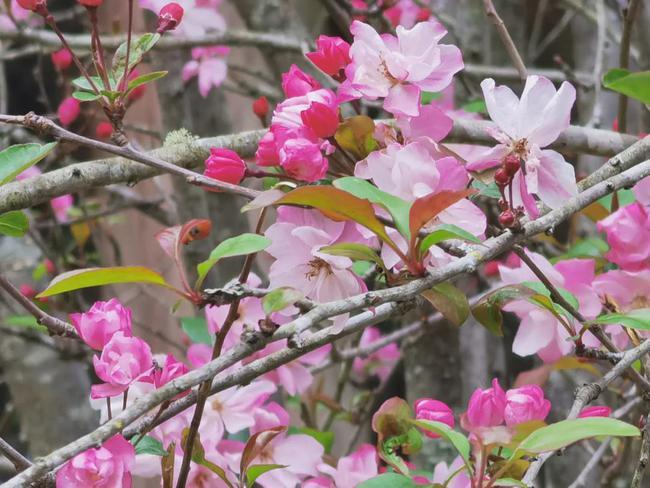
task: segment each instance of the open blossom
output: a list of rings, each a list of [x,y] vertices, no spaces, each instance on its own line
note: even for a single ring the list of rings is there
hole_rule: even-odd
[[[376,448],[370,444],[361,444],[352,454],[339,458],[336,468],[324,463],[318,466],[318,470],[332,477],[333,485],[329,483],[320,486],[336,488],[356,488],[362,482],[377,476],[379,473],[378,468]]]
[[[437,463],[434,469],[432,482],[442,485],[448,488],[470,488],[472,483],[466,469],[461,469],[465,464],[462,458],[459,455],[449,466],[444,462]]]
[[[176,359],[173,354],[167,354],[164,363],[155,369],[153,375],[153,383],[156,388],[160,388],[169,382],[189,372],[189,368],[182,362]],[[175,400],[189,393],[189,390],[176,396]]]
[[[512,426],[536,420],[544,421],[551,409],[551,405],[550,401],[544,398],[544,394],[541,388],[536,385],[527,385],[520,388],[513,389],[506,391],[506,403],[504,411],[504,419],[507,426]]]
[[[500,144],[468,163],[467,169],[473,171],[481,171],[500,166],[505,157],[512,154],[524,161],[525,175],[519,170],[512,179],[514,207],[523,205],[528,214],[535,218],[540,214],[532,194],[536,196],[552,209],[557,208],[565,203],[567,199],[577,195],[577,188],[574,167],[565,161],[562,155],[555,151],[542,149],[557,139],[560,133],[569,126],[571,109],[575,100],[575,88],[569,83],[565,81],[557,91],[551,81],[541,76],[529,76],[520,99],[506,86],[496,86],[493,79],[485,79],[481,85],[490,117],[499,128],[491,134]]]
[[[390,343],[371,353],[365,357],[355,357],[353,364],[353,371],[358,374],[365,374],[363,375],[375,374],[382,382],[387,379],[400,357],[400,352],[398,346],[394,343]],[[366,348],[382,338],[382,333],[375,327],[367,327],[362,334],[359,344],[359,348]]]
[[[443,423],[453,428],[455,424],[454,414],[450,407],[441,401],[429,398],[423,398],[415,401],[414,405],[415,415],[417,420],[429,420]],[[426,436],[432,438],[439,438],[439,435],[428,431],[424,431]]]
[[[391,113],[413,116],[418,115],[420,110],[420,95],[422,90],[435,92],[443,90],[451,83],[454,74],[464,68],[460,50],[452,45],[437,44],[448,31],[437,21],[433,19],[418,24],[408,30],[399,25],[396,30],[397,37],[387,34],[380,35],[369,25],[355,20],[350,29],[355,38],[350,50],[351,63],[345,69],[347,80],[341,85],[339,93],[342,97],[350,99],[364,97],[372,100],[385,97],[384,108]]]
[[[472,429],[482,427],[491,427],[501,425],[504,420],[504,411],[506,404],[506,395],[499,383],[497,379],[493,379],[492,388],[486,389],[477,388],[472,395],[468,403],[468,409],[465,415],[465,420],[468,428]]]
[[[522,356],[537,354],[544,362],[554,362],[573,351],[574,343],[570,339],[570,334],[558,319],[549,311],[522,299],[507,303],[502,309],[514,313],[521,319],[513,344],[513,353]],[[541,254],[526,251],[526,253],[554,285],[566,289],[576,297],[579,303],[579,311],[588,319],[595,318],[601,310],[601,302],[592,286],[595,276],[595,262],[590,259],[573,259],[561,261],[552,266]],[[516,268],[499,267],[502,281],[507,285],[515,285],[527,281],[539,281],[525,264]],[[597,347],[601,344],[589,331],[583,335],[583,343],[590,347]],[[566,317],[567,323],[574,324],[573,319]]]
[[[114,298],[107,301],[97,301],[86,313],[76,313],[70,314],[71,322],[84,342],[92,348],[96,350],[102,350],[116,332],[120,331],[127,337],[132,336],[132,318],[131,309],[125,307],[116,299]]]
[[[128,488],[132,487],[131,472],[135,462],[135,450],[132,444],[121,435],[117,435],[107,440],[100,448],[92,448],[77,455],[66,463],[56,474],[56,488]]]
[[[103,350],[101,356],[93,356],[93,362],[96,375],[106,383],[91,386],[91,398],[111,397],[122,393],[134,382],[142,380],[150,375],[153,366],[151,350],[148,344],[140,338],[126,336],[122,331],[116,331]]]
[[[647,244],[650,240],[650,219],[647,207],[637,202],[620,208],[609,216],[598,223],[598,231],[605,232],[610,249],[605,256],[609,260],[626,270],[637,271],[647,267],[650,263],[650,248]]]
[[[349,64],[351,60],[349,55],[350,45],[345,41],[339,37],[332,37],[321,35],[317,40],[317,50],[306,54],[307,58],[322,71],[328,75],[335,76]]]
[[[193,48],[191,52],[192,59],[185,64],[182,69],[181,76],[184,82],[187,82],[194,77],[198,77],[198,84],[199,92],[203,97],[207,97],[211,89],[219,87],[227,77],[227,64],[225,59],[230,52],[230,48],[222,46],[214,46],[212,47],[203,47]]]
[[[299,180],[309,182],[315,182],[324,177],[328,168],[328,162],[321,152],[320,147],[316,144],[306,139],[298,138],[287,140],[279,152],[280,160],[280,165],[288,175]]]

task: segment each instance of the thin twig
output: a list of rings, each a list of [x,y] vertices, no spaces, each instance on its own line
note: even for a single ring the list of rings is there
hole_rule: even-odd
[[[585,486],[588,480],[588,477],[592,470],[596,468],[600,461],[606,453],[611,443],[612,439],[613,438],[609,437],[604,440],[596,451],[592,455],[590,459],[573,483],[567,488],[581,488]]]
[[[619,68],[624,69],[629,68],[631,39],[634,22],[638,14],[639,8],[641,4],[641,0],[629,0],[628,5],[624,12],[623,33],[622,31],[619,56]],[[628,98],[625,94],[620,94],[618,104],[618,123],[620,132],[625,133],[627,129],[627,116]]]
[[[497,12],[493,4],[492,0],[483,0],[483,2],[486,14],[495,26],[500,37],[513,64],[517,70],[522,81],[526,80],[527,76],[527,71],[525,65],[509,32],[503,21]]]
[[[20,472],[30,467],[33,464],[26,458],[16,450],[8,443],[4,439],[0,437],[0,451],[15,467],[17,472]]]
[[[633,488],[642,488],[644,476],[650,461],[650,415],[645,415],[645,425],[642,432],[642,441],[639,458],[630,487]]]
[[[602,123],[602,111],[601,98],[602,88],[601,79],[603,70],[603,66],[605,47],[606,9],[605,4],[605,0],[596,0],[598,24],[597,41],[593,73],[594,93],[593,98],[594,98],[592,114],[587,126],[599,128]]]

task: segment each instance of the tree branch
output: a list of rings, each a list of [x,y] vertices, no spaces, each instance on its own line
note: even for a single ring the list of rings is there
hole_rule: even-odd
[[[619,68],[625,69],[629,68],[631,39],[633,26],[641,4],[641,0],[629,0],[627,7],[624,11],[623,31],[621,37],[619,56]],[[619,131],[624,134],[627,129],[627,116],[628,98],[625,94],[620,94],[618,104],[618,117]]]
[[[0,451],[15,467],[18,473],[30,467],[32,464],[30,461],[17,451],[8,443],[4,439],[0,438]]]
[[[503,21],[494,7],[492,0],[483,0],[485,11],[487,16],[495,26],[498,33],[510,58],[518,72],[521,80],[525,81],[527,77],[527,70],[514,42]]]

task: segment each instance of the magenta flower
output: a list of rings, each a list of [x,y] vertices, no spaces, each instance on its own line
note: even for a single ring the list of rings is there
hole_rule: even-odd
[[[69,50],[65,48],[59,50],[51,53],[51,59],[52,63],[57,70],[62,71],[66,70],[73,62],[72,56]]]
[[[310,92],[320,89],[321,87],[320,83],[312,77],[307,74],[294,64],[292,64],[288,72],[282,73],[282,88],[287,98],[299,97],[305,95]]]
[[[161,34],[168,31],[174,30],[180,24],[184,14],[184,10],[182,6],[174,2],[170,2],[162,7],[159,13],[156,29],[156,32]]]
[[[506,403],[504,411],[504,419],[507,426],[511,427],[519,424],[536,420],[544,421],[551,409],[551,404],[549,400],[545,399],[543,390],[538,385],[526,385],[522,387],[506,391]]]
[[[130,488],[132,484],[131,473],[135,460],[135,448],[119,434],[107,440],[100,448],[92,448],[77,455],[66,463],[56,474],[56,488]]]
[[[281,166],[288,175],[301,181],[312,182],[318,181],[324,177],[328,168],[328,161],[322,154],[318,145],[306,139],[300,138],[287,140],[279,152]]]
[[[203,48],[193,48],[191,52],[192,59],[185,64],[182,69],[181,76],[184,82],[187,82],[194,77],[198,77],[198,84],[199,92],[203,97],[207,97],[212,88],[218,88],[226,78],[227,74],[227,64],[225,59],[231,50],[227,47],[221,46],[215,46]],[[187,23],[187,21],[183,25]]]
[[[76,313],[70,314],[70,319],[72,324],[83,341],[95,350],[102,350],[116,332],[121,331],[129,338],[132,334],[132,326],[131,309],[123,307],[119,300],[114,298],[107,301],[97,301],[86,313]]]
[[[437,20],[432,19],[426,22],[422,22],[407,30],[399,25],[396,30],[397,37],[387,34],[380,35],[369,25],[355,20],[350,29],[355,38],[350,50],[351,63],[345,69],[347,80],[341,85],[339,93],[343,98],[349,99],[362,97],[370,99],[384,98],[384,108],[391,113],[413,116],[418,115],[420,110],[420,94],[422,90],[435,92],[443,90],[451,83],[454,74],[464,68],[461,53],[457,46],[437,44],[447,32]]]
[[[471,429],[475,429],[481,427],[491,427],[501,425],[504,420],[504,412],[506,404],[506,396],[497,379],[493,379],[492,388],[483,390],[479,388],[474,391],[468,403],[468,409],[465,415],[466,428]]]
[[[180,38],[186,38],[195,39],[203,37],[209,32],[222,31],[226,30],[226,24],[224,18],[216,9],[221,0],[176,0],[176,4],[183,9],[183,22],[177,24],[175,29],[171,33]],[[142,8],[150,10],[157,16],[161,11],[169,2],[169,0],[139,0],[139,3]]]
[[[609,260],[618,265],[623,269],[631,271],[638,271],[650,265],[650,248],[647,244],[650,239],[650,220],[647,207],[637,202],[622,207],[598,223],[598,230],[606,233],[607,239],[610,249],[605,256]]]
[[[412,0],[399,0],[392,6],[384,11],[384,15],[391,23],[395,27],[400,25],[406,28],[412,28],[416,23],[428,20],[431,16],[431,12],[428,8],[419,6]]]
[[[312,130],[317,137],[322,138],[327,138],[333,136],[337,129],[339,124],[339,118],[338,111],[325,104],[318,102],[312,102],[309,107],[309,108],[301,112],[301,118],[306,127]]]
[[[520,100],[507,86],[495,86],[494,80],[486,79],[481,83],[488,111],[498,128],[492,135],[500,144],[491,149],[468,164],[467,169],[471,171],[481,171],[500,166],[506,156],[512,153],[524,161],[525,175],[520,171],[515,174],[512,183],[514,191],[513,202],[514,207],[522,205],[531,217],[536,218],[539,214],[533,195],[535,195],[551,208],[556,208],[565,203],[567,199],[577,195],[577,188],[574,167],[565,161],[562,155],[555,151],[542,149],[556,140],[559,134],[569,126],[571,109],[575,100],[575,88],[565,81],[557,92],[550,80],[539,76],[529,76]]]
[[[306,57],[323,72],[331,76],[336,76],[352,61],[349,55],[350,45],[339,37],[332,37],[321,35],[317,41],[317,51],[306,53]]]
[[[115,396],[125,391],[134,382],[143,380],[149,376],[152,370],[153,364],[151,351],[149,345],[141,339],[127,336],[121,331],[117,331],[105,346],[100,357],[94,355],[93,360],[96,375],[106,383],[91,386],[91,399]]]
[[[205,161],[205,166],[204,175],[217,180],[233,184],[239,184],[245,176],[246,170],[246,164],[237,153],[229,149],[212,147],[210,150],[210,155]]]
[[[429,398],[423,398],[415,401],[414,406],[415,414],[417,420],[429,420],[444,423],[453,429],[455,423],[454,414],[450,407],[441,401]],[[423,430],[425,435],[433,439],[441,437],[439,435],[425,430]]]
[[[398,346],[394,343],[390,343],[364,357],[355,357],[353,364],[353,371],[358,374],[365,376],[374,374],[383,382],[388,378],[400,356],[400,352]],[[383,334],[375,327],[367,327],[362,334],[359,344],[359,348],[366,348],[381,338]]]
[[[347,456],[341,457],[338,461],[336,468],[324,463],[318,466],[319,471],[328,475],[333,479],[333,485],[329,483],[320,486],[343,488],[355,488],[363,482],[379,475],[376,448],[370,444],[362,444],[353,452]]]
[[[582,409],[577,418],[600,417],[609,417],[612,412],[612,408],[605,406],[591,406]]]
[[[57,115],[61,124],[65,127],[67,127],[73,123],[77,119],[80,114],[80,101],[72,97],[66,97],[60,104],[57,110]]]

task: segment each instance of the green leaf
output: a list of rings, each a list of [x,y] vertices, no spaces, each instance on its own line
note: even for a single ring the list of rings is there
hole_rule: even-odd
[[[500,199],[501,197],[499,190],[495,183],[486,184],[477,179],[474,179],[471,184],[472,188],[479,190],[479,193],[475,196],[482,196],[494,199]]]
[[[7,235],[13,237],[21,237],[29,230],[29,221],[26,215],[21,211],[11,211],[0,215],[0,234]]]
[[[80,101],[85,102],[94,101],[102,97],[101,96],[101,95],[90,92],[84,91],[76,91],[72,93],[72,97]]]
[[[562,259],[583,258],[596,258],[601,257],[609,250],[609,246],[602,238],[596,237],[592,237],[580,241],[575,244],[569,249],[567,253],[562,256]]]
[[[246,472],[247,486],[252,487],[258,477],[269,471],[277,469],[281,469],[287,467],[286,465],[274,464],[257,464],[249,467]]]
[[[432,101],[440,99],[442,97],[442,93],[438,92],[431,92],[423,91],[421,94],[421,101],[422,105],[427,105],[431,103]]]
[[[381,268],[385,270],[385,266],[381,258],[374,249],[362,244],[354,243],[341,243],[320,248],[319,252],[337,256],[344,256],[354,260],[367,261],[373,262]]]
[[[636,199],[633,191],[628,189],[623,189],[616,192],[610,193],[599,199],[598,202],[610,212],[613,210],[612,206],[613,198],[614,194],[616,194],[619,206],[619,207],[627,205],[633,203]]]
[[[526,453],[538,454],[559,449],[588,438],[600,436],[625,437],[637,437],[641,435],[638,428],[632,425],[616,419],[603,417],[585,418],[561,421],[536,430],[523,440],[512,455],[511,459],[520,457]]]
[[[646,105],[650,105],[650,71],[636,72],[631,72],[625,69],[616,68],[608,71],[603,77],[603,85],[607,88],[635,99]]]
[[[546,286],[542,283],[537,281],[526,281],[521,284],[533,290],[537,293],[545,296],[550,298],[550,292]],[[580,306],[577,298],[572,293],[565,289],[558,286],[554,286],[559,293],[574,309],[578,310]]]
[[[150,436],[144,436],[138,443],[135,447],[136,454],[148,454],[158,456],[164,456],[168,453],[163,447],[162,443],[158,440]],[[132,444],[140,436],[136,436],[131,440]]]
[[[0,185],[5,184],[12,180],[18,175],[41,160],[49,154],[56,145],[56,141],[44,145],[33,143],[14,145],[7,148],[0,152]]]
[[[465,111],[465,112],[487,114],[487,109],[485,101],[481,99],[479,99],[467,103],[460,108]]]
[[[82,76],[72,80],[72,84],[76,87],[84,91],[93,92],[94,90],[90,82],[86,78]],[[104,86],[103,80],[100,77],[96,76],[91,76],[90,78],[99,91],[108,88]]]
[[[306,427],[295,427],[291,426],[288,431],[288,434],[304,434],[312,437],[320,443],[325,449],[325,453],[330,454],[333,446],[334,440],[334,433],[330,431],[322,431]]]
[[[200,288],[207,275],[210,270],[220,259],[238,256],[242,256],[258,252],[263,250],[271,244],[270,240],[262,235],[250,233],[245,233],[225,240],[215,247],[210,254],[208,259],[197,266],[198,277],[195,289]]]
[[[439,224],[433,232],[427,235],[420,243],[420,252],[424,253],[432,246],[449,239],[458,239],[480,244],[481,240],[465,230],[453,224]]]
[[[471,310],[473,317],[480,323],[496,336],[503,337],[503,331],[502,327],[503,319],[501,309],[504,305],[510,301],[520,299],[525,299],[535,293],[529,288],[522,285],[509,285],[493,291],[483,296]]]
[[[465,294],[451,283],[447,282],[443,282],[428,290],[426,290],[421,293],[424,298],[449,321],[457,326],[462,326],[469,316],[470,310],[469,303]]]
[[[602,315],[595,319],[590,321],[590,323],[601,324],[613,324],[617,325],[619,324],[629,328],[640,330],[650,330],[650,308],[633,309],[626,313],[613,313]]]
[[[132,39],[130,49],[128,64],[128,72],[142,61],[144,55],[153,48],[160,38],[160,34],[154,33],[146,33]],[[117,49],[113,57],[112,64],[112,72],[115,79],[120,80],[124,74],[127,54],[127,43],[125,40]]]
[[[528,488],[528,485],[519,480],[511,478],[502,478],[496,481],[495,480],[494,486],[497,487],[515,487]]]
[[[290,287],[280,287],[269,292],[262,300],[263,310],[267,316],[271,314],[282,310],[298,301],[304,298],[304,294],[298,290]]]
[[[390,213],[399,232],[408,240],[410,236],[408,225],[410,204],[404,200],[378,189],[368,181],[357,177],[343,177],[333,181],[334,186],[354,195],[359,198],[365,199],[373,203],[381,206]]]
[[[137,87],[151,82],[161,78],[167,75],[169,71],[156,71],[141,75],[129,81],[127,88],[127,94]]]
[[[17,316],[9,316],[4,318],[4,323],[10,326],[19,327],[37,330],[39,332],[43,333],[47,333],[48,329],[37,322],[36,318],[30,315],[25,315]]]
[[[358,488],[414,488],[418,486],[411,478],[397,473],[383,473],[383,474],[365,481],[356,486]]]
[[[206,344],[211,345],[213,341],[213,338],[207,327],[207,320],[203,317],[181,317],[181,327],[193,343],[200,344]]]
[[[122,283],[147,283],[173,289],[165,280],[163,276],[156,272],[148,268],[140,266],[124,266],[122,267],[101,267],[80,269],[63,273],[54,278],[46,289],[37,296],[37,298],[51,296],[70,291],[91,287]]]
[[[423,430],[437,434],[451,443],[466,463],[469,463],[470,455],[470,444],[467,438],[462,434],[452,429],[447,425],[441,422],[426,420],[410,420],[411,423]]]

